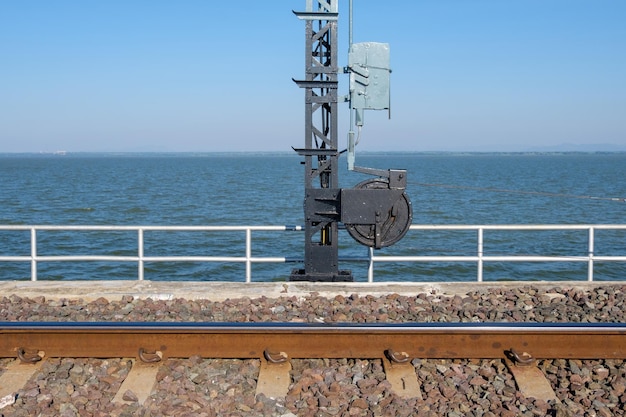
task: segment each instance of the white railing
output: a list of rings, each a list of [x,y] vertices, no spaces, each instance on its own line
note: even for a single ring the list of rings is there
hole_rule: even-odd
[[[468,256],[374,256],[372,248],[370,251],[368,273],[368,282],[373,282],[374,262],[477,262],[477,282],[483,282],[483,267],[485,262],[587,262],[587,281],[594,281],[594,262],[598,261],[607,262],[626,262],[626,256],[595,256],[594,251],[596,230],[626,230],[626,224],[614,225],[604,225],[412,225],[409,230],[440,231],[450,230],[463,231],[476,231],[477,235],[476,255]],[[485,231],[555,231],[558,230],[587,231],[587,254],[583,256],[531,256],[525,255],[491,256],[484,255],[484,245]]]
[[[136,262],[138,266],[138,280],[144,280],[144,263],[149,262],[202,262],[245,263],[245,279],[247,284],[252,281],[252,263],[283,263],[292,261],[285,257],[252,257],[252,233],[258,231],[275,232],[304,230],[302,226],[77,226],[35,225],[0,225],[0,231],[30,231],[30,256],[0,256],[0,262],[31,262],[31,281],[37,281],[37,266],[39,262],[65,262],[88,261],[123,262]],[[598,256],[594,254],[595,230],[626,230],[626,224],[618,225],[412,225],[409,230],[414,231],[420,230],[432,232],[441,231],[476,231],[476,254],[460,256],[407,256],[375,255],[373,249],[369,249],[369,256],[361,258],[352,258],[351,261],[368,261],[368,282],[374,282],[374,264],[389,262],[402,263],[471,262],[477,264],[477,281],[482,283],[484,263],[492,262],[587,262],[587,281],[594,281],[594,262],[626,262],[626,256]],[[557,230],[569,230],[586,232],[587,252],[584,256],[552,256],[504,255],[490,256],[484,254],[485,231],[555,231]],[[137,256],[98,255],[42,256],[37,253],[37,231],[53,231],[133,231],[137,233]],[[245,232],[245,253],[241,256],[146,256],[144,252],[145,231],[198,232]]]
[[[245,263],[246,271],[246,283],[251,282],[252,271],[252,263],[284,263],[288,259],[284,257],[252,257],[252,231],[297,231],[302,230],[300,226],[55,226],[39,225],[35,226],[17,225],[0,225],[0,230],[30,230],[31,256],[0,256],[0,262],[6,261],[31,262],[31,281],[37,281],[37,262],[103,261],[114,262],[138,262],[138,280],[144,280],[144,263],[149,262],[206,262]],[[137,256],[93,255],[61,256],[39,256],[37,249],[37,231],[137,231]],[[161,231],[180,232],[185,231],[208,232],[245,232],[245,254],[241,256],[145,256],[144,249],[145,238],[143,234],[147,231]]]

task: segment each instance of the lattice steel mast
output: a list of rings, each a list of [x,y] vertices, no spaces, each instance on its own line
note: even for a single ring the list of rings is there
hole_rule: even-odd
[[[321,281],[343,281],[352,280],[350,272],[338,270],[338,223],[340,214],[339,209],[338,166],[338,79],[337,38],[338,0],[307,0],[305,12],[294,12],[297,17],[305,22],[306,45],[305,54],[305,80],[294,80],[298,86],[305,90],[305,148],[295,150],[305,158],[305,198],[304,202],[305,220],[305,239],[304,270],[293,270],[291,279]]]
[[[295,150],[304,157],[305,195],[304,199],[305,239],[304,268],[292,270],[290,280],[323,281],[353,281],[351,272],[338,268],[338,224],[343,221],[349,234],[360,243],[377,249],[391,245],[401,239],[409,228],[412,216],[411,204],[406,194],[406,170],[384,170],[354,166],[354,137],[350,137],[348,149],[349,169],[379,177],[361,182],[352,189],[340,189],[338,183],[338,79],[337,40],[338,0],[306,0],[306,12],[294,12],[297,17],[305,22],[305,80],[295,80],[297,85],[305,90],[305,146]],[[345,71],[350,73],[350,89],[349,102],[356,115],[356,126],[363,126],[363,110],[389,109],[389,50],[388,45],[370,42],[353,45],[350,39],[349,63]]]

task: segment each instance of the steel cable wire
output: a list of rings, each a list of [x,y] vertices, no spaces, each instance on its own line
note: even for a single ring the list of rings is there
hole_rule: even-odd
[[[408,181],[409,185],[415,185],[425,187],[435,187],[457,189],[491,192],[517,194],[532,195],[551,197],[584,199],[611,201],[620,202],[626,202],[626,198],[622,197],[603,197],[583,195],[579,195],[564,193],[556,193],[535,191],[531,191],[508,189],[503,189],[488,187],[469,186],[448,184],[434,183],[425,183]]]

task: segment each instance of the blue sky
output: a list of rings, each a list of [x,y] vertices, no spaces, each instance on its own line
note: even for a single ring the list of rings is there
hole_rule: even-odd
[[[4,0],[0,2],[0,152],[31,152],[64,150],[78,152],[109,151],[286,151],[304,145],[304,94],[290,79],[304,77],[304,25],[290,11],[305,9],[305,0],[233,1],[181,0]],[[359,151],[514,151],[555,149],[566,143],[572,149],[626,149],[626,0],[354,0],[354,42],[389,42],[391,50],[392,120],[388,120],[386,112],[367,112]],[[340,65],[346,64],[348,41],[348,0],[340,0],[339,45]],[[340,113],[340,146],[344,147],[349,115],[345,104]],[[340,94],[347,94],[347,76],[340,75]]]

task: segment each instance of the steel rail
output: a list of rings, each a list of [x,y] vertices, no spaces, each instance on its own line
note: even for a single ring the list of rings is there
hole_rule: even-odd
[[[435,323],[363,324],[241,323],[115,323],[82,322],[78,323],[0,322],[0,357],[16,357],[18,351],[40,352],[47,357],[138,357],[138,352],[158,352],[162,358],[187,357],[197,355],[208,358],[260,358],[267,352],[280,352],[291,358],[379,358],[386,352],[399,352],[411,358],[505,358],[511,349],[528,353],[535,358],[574,358],[579,359],[626,358],[626,323],[581,324],[577,323],[555,324],[520,323]]]

